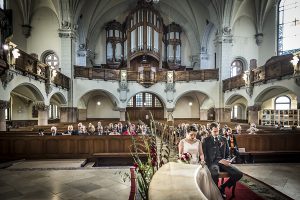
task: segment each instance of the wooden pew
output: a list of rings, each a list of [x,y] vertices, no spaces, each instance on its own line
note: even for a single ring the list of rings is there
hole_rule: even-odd
[[[259,160],[278,161],[282,161],[286,160],[289,161],[297,161],[300,154],[300,147],[299,143],[300,139],[300,134],[283,134],[277,133],[273,134],[269,133],[269,134],[244,135],[236,135],[237,143],[240,148],[245,148],[245,152],[240,152],[241,157],[243,157],[246,161],[250,162],[254,162]]]
[[[130,152],[132,149],[132,140],[131,136],[6,136],[0,135],[0,159],[3,160],[30,159],[48,159],[61,158],[66,159],[85,158],[89,158],[101,153],[106,154],[110,154],[115,155],[119,153],[128,154],[126,155],[131,156]],[[143,144],[142,137],[138,136],[134,136],[136,139],[137,144]]]

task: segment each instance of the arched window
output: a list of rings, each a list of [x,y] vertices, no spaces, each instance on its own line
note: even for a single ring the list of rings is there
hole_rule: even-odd
[[[243,62],[239,60],[234,60],[231,65],[231,77],[237,76],[238,75],[242,73],[244,68],[243,66]]]
[[[51,51],[46,51],[42,53],[41,60],[48,65],[53,69],[57,69],[58,71],[59,67],[59,59],[57,55],[52,51],[50,50]]]
[[[299,46],[300,28],[300,14],[299,10],[300,6],[300,0],[281,0],[279,4],[278,15],[279,16],[278,21],[278,54],[281,55],[292,53],[294,53],[300,50]]]
[[[276,98],[275,101],[275,110],[289,110],[291,107],[291,101],[289,97],[285,96],[280,96]]]
[[[58,106],[54,104],[50,104],[48,112],[50,113],[48,113],[49,119],[58,119],[59,117],[59,110]]]
[[[162,108],[162,104],[161,102],[156,95],[149,93],[138,93],[128,101],[127,106],[128,107],[143,107],[154,108],[152,107],[158,108]]]

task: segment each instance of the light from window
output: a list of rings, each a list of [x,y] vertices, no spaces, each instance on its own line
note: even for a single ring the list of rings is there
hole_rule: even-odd
[[[133,107],[133,97],[128,101],[127,106],[128,107]]]
[[[148,93],[145,93],[145,97],[144,106],[147,107],[152,107],[152,94]]]
[[[59,61],[58,56],[53,53],[48,54],[45,58],[45,63],[55,69],[58,69]]]
[[[0,8],[4,10],[4,0],[0,0]]]
[[[236,105],[234,105],[232,111],[232,117],[233,119],[237,119],[238,113],[238,106]]]
[[[233,62],[231,66],[231,77],[237,76],[238,75],[242,73],[243,71],[243,63],[241,61],[237,60],[233,61]]]
[[[143,95],[144,94],[140,93],[136,95],[136,107],[143,107]]]
[[[9,119],[8,111],[7,107],[5,110],[5,120],[9,120],[8,117]]]
[[[162,105],[158,98],[156,96],[155,98],[155,107],[162,107]]]
[[[289,110],[291,106],[291,101],[289,97],[285,96],[279,96],[281,97],[277,97],[275,100],[275,110]]]
[[[279,17],[278,26],[278,54],[281,55],[285,54],[294,53],[300,50],[299,46],[300,28],[300,14],[299,10],[300,6],[300,0],[281,0],[279,6],[278,13]]]

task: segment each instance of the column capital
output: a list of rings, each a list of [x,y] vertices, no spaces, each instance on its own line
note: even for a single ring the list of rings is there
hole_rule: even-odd
[[[4,109],[8,108],[9,104],[9,101],[1,100],[0,101],[0,109]]]
[[[64,21],[61,23],[61,27],[58,31],[59,35],[59,37],[64,38],[76,38],[77,34],[76,35],[76,31],[78,27],[79,26],[75,25],[68,21]]]
[[[42,101],[38,101],[34,102],[33,106],[34,105],[36,110],[41,111],[46,111],[50,108],[49,107],[48,105],[44,105],[46,104]]]
[[[260,111],[261,110],[261,106],[259,105],[255,105],[251,106],[248,106],[247,109],[249,111]]]
[[[79,109],[76,107],[60,107],[60,111],[63,112],[77,111]]]

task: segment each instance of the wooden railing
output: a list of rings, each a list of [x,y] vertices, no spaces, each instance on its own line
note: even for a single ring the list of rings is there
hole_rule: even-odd
[[[39,61],[39,60],[23,51],[19,50],[20,56],[16,59],[15,66],[14,64],[15,69],[23,73],[23,75],[27,76],[31,76],[38,80],[42,80],[46,83],[52,83],[63,88],[68,89],[70,88],[70,78],[66,76],[58,71],[56,71],[56,76],[52,77],[51,72],[50,66],[46,64]]]
[[[257,68],[250,71],[250,78],[251,86],[252,86],[256,83],[260,82],[265,83],[269,80],[277,79],[278,80],[282,79],[282,77],[290,75],[293,75],[294,71],[293,64],[289,61],[291,61],[293,56],[294,55],[290,54],[289,55],[279,56],[273,57],[262,66]],[[245,82],[243,79],[243,74],[240,74],[240,75],[223,80],[223,91],[231,90],[237,88],[237,89],[241,87],[245,86]]]
[[[101,79],[104,80],[115,80],[119,81],[120,79],[120,70],[108,69],[94,68],[78,66],[74,66],[75,70],[75,78]],[[202,81],[209,80],[218,80],[219,78],[218,69],[208,69],[204,70],[182,71],[174,71],[174,80],[177,81],[189,81],[198,80]],[[155,75],[156,79],[155,77],[156,82],[166,82],[167,80],[167,71],[158,71]],[[130,81],[137,81],[139,80],[138,73],[137,71],[127,71],[127,80]]]

